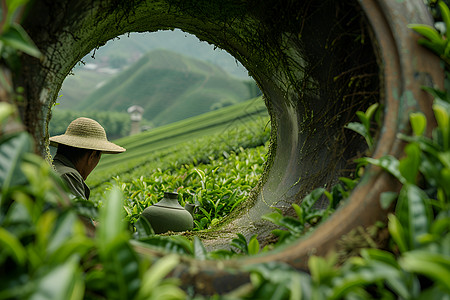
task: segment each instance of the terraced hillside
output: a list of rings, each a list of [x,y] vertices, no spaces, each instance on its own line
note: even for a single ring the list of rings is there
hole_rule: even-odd
[[[176,146],[184,143],[195,144],[200,142],[199,138],[207,136],[214,136],[220,140],[220,146],[216,140],[213,145],[204,140],[198,146],[208,157],[208,150],[216,150],[225,149],[228,144],[232,145],[233,132],[245,130],[249,131],[248,136],[238,143],[237,147],[245,147],[245,143],[261,144],[257,142],[252,142],[252,137],[258,135],[252,131],[257,130],[262,132],[267,125],[268,119],[267,109],[262,98],[258,97],[253,99],[194,117],[190,118],[135,135],[116,140],[115,142],[128,150],[118,155],[103,155],[99,164],[88,179],[88,185],[97,186],[115,176],[126,173],[157,157],[163,157],[174,151]],[[178,149],[180,157],[191,154],[184,153]],[[258,129],[254,129],[254,122],[259,124]],[[199,156],[191,158],[199,161]]]

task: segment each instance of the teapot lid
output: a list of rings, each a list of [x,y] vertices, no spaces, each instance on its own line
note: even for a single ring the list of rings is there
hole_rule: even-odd
[[[160,201],[157,203],[153,205],[155,206],[164,207],[168,208],[184,210],[184,208],[179,204],[178,199],[178,193],[174,192],[164,192],[164,198]]]
[[[178,199],[178,193],[176,192],[164,192],[164,198],[177,199]]]

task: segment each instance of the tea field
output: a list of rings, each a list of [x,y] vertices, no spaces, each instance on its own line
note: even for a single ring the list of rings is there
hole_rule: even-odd
[[[196,205],[195,222],[195,230],[205,229],[218,222],[247,198],[252,188],[256,185],[264,167],[270,135],[270,125],[267,110],[261,97],[166,126],[115,141],[128,150],[120,155],[104,155],[99,165],[87,180],[92,189],[91,200],[100,205],[105,193],[114,185],[118,185],[124,193],[126,202],[124,206],[131,224],[135,223],[144,208],[159,201],[165,191],[178,191],[181,206],[188,202]]]

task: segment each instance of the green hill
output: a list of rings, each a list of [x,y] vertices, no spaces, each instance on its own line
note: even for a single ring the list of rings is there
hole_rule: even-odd
[[[255,96],[255,83],[251,81],[243,81],[230,76],[219,67],[209,63],[194,59],[164,50],[154,50],[145,55],[134,64],[114,77],[87,97],[78,107],[79,110],[106,110],[124,112],[130,105],[141,105],[144,109],[144,118],[152,122],[157,126],[167,124],[210,111],[218,107],[240,102]]]

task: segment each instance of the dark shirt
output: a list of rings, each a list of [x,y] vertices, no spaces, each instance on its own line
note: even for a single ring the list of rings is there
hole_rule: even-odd
[[[53,164],[57,172],[66,183],[70,190],[72,194],[78,197],[88,200],[90,195],[90,189],[85,183],[80,173],[76,169],[74,165],[68,158],[61,154],[56,154],[53,160]]]

